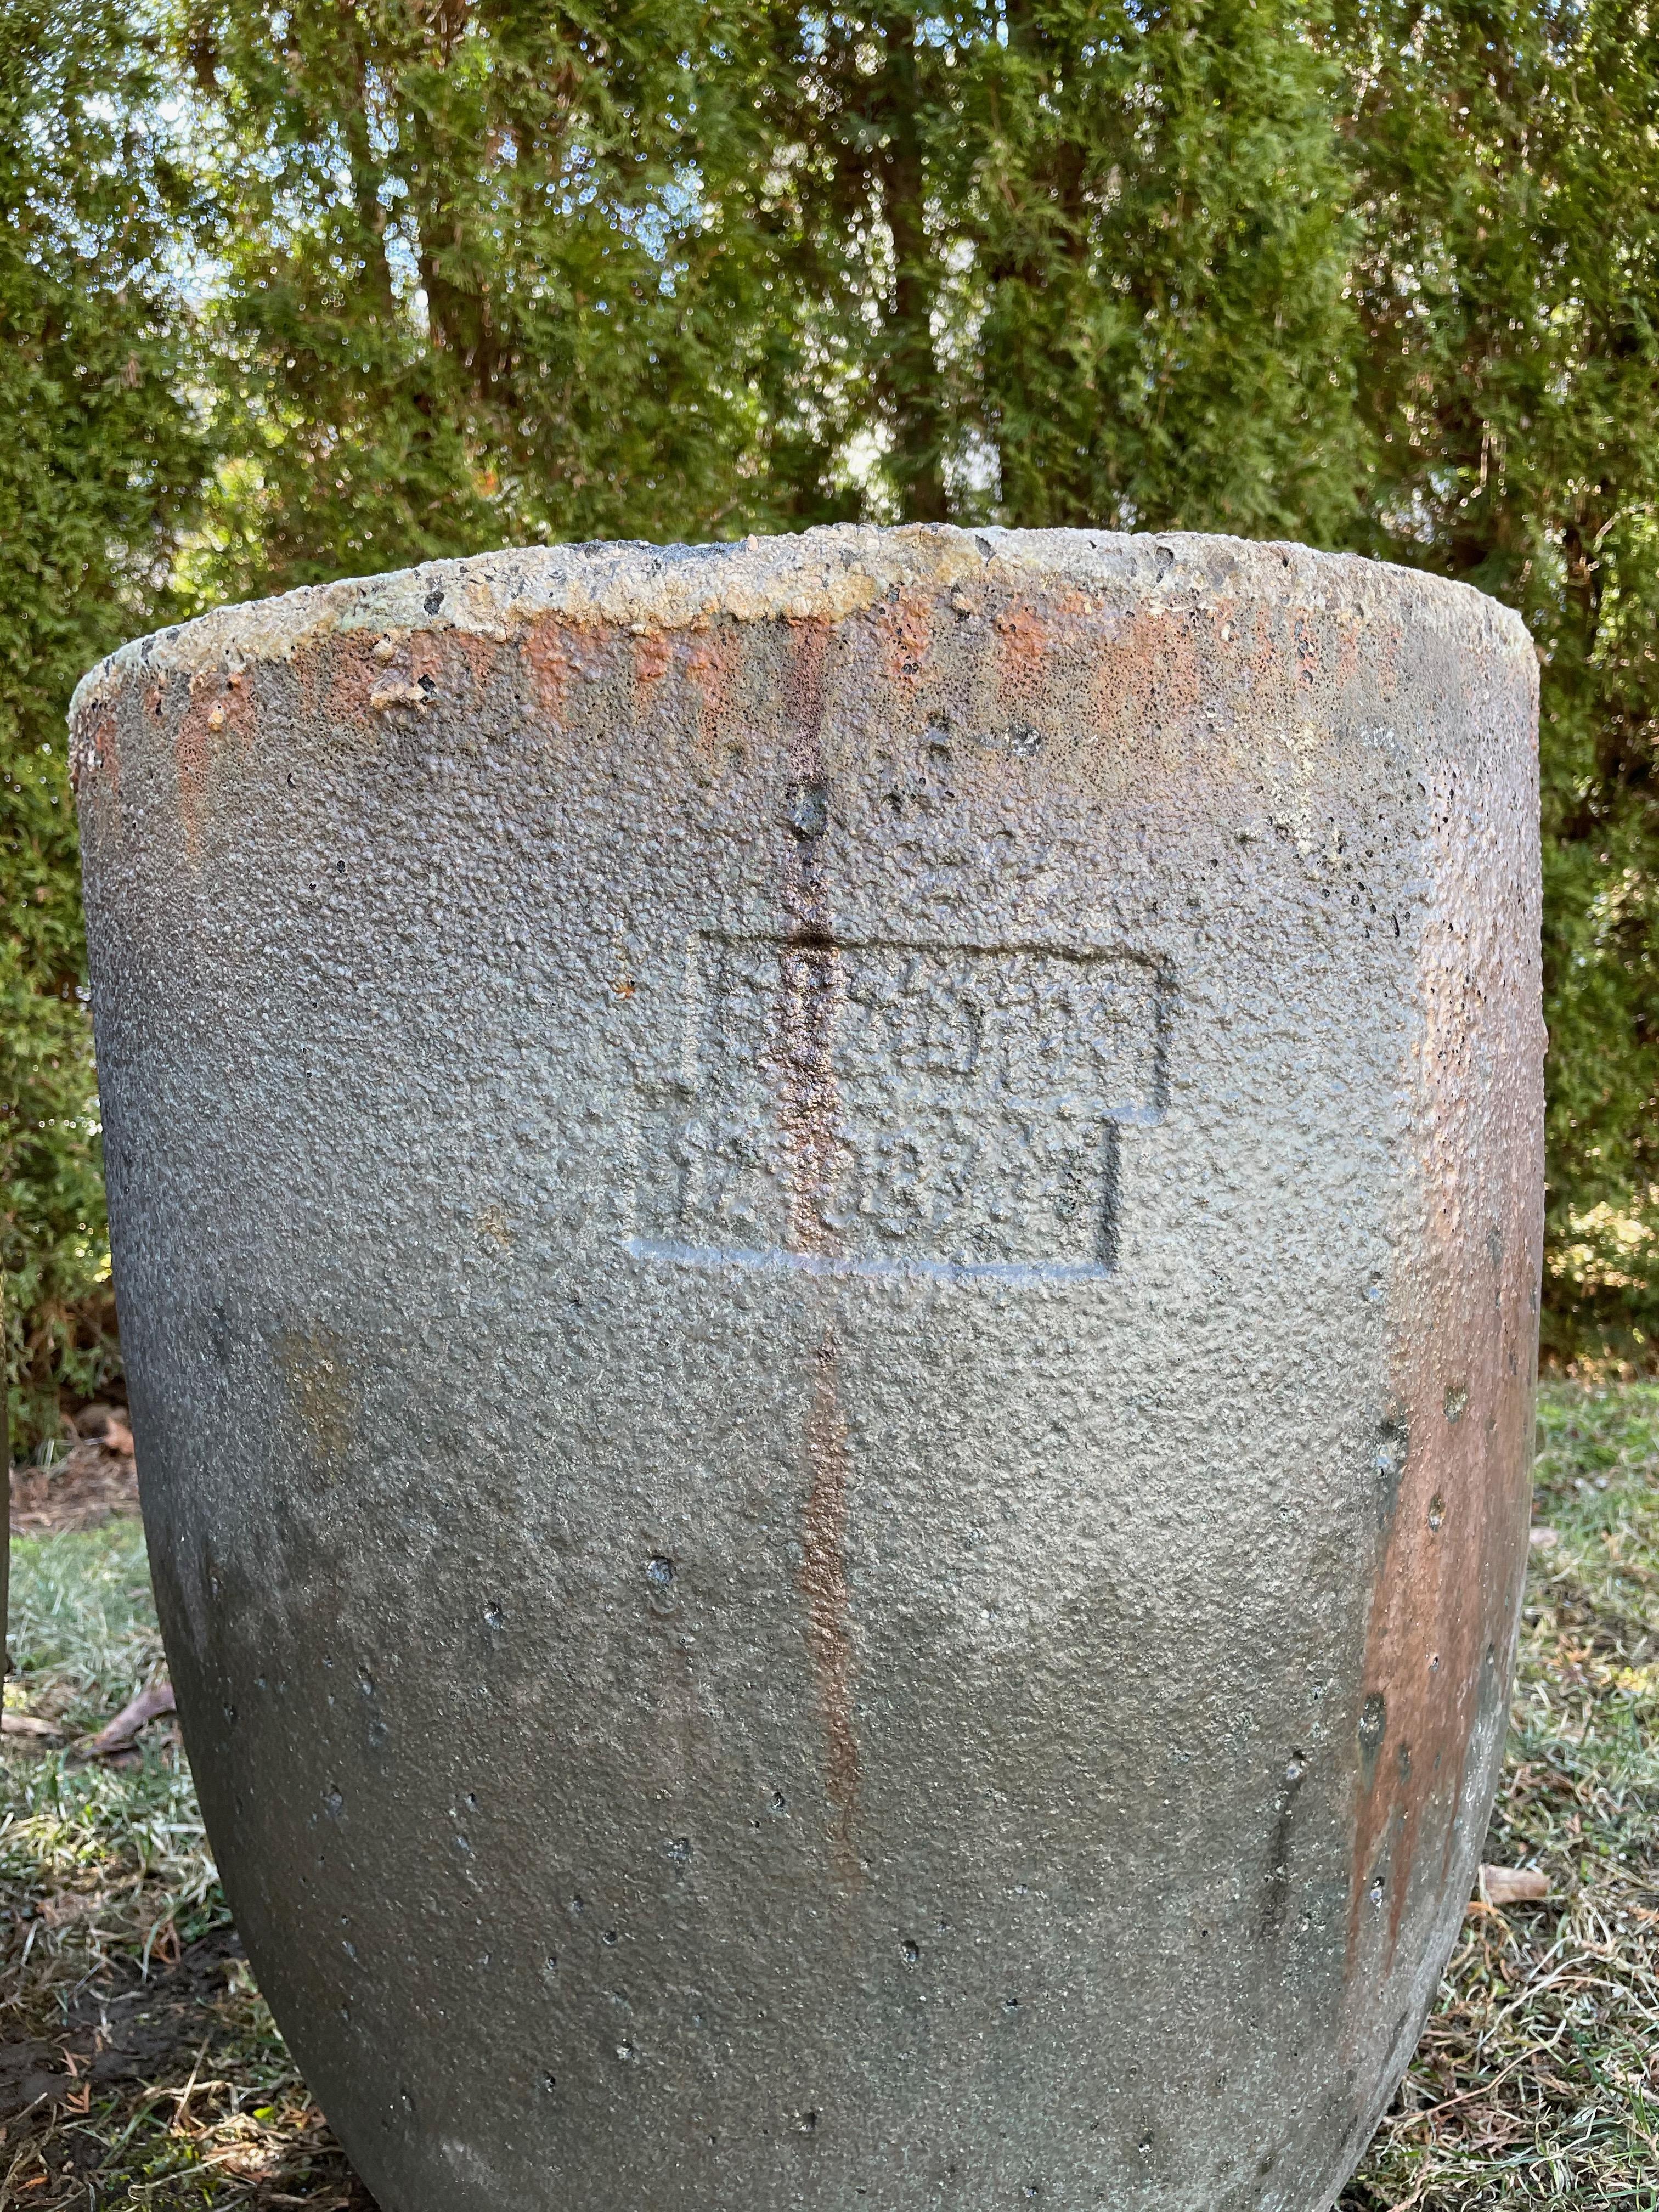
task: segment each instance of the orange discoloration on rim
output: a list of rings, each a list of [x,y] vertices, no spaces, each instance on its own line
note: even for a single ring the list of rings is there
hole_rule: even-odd
[[[1293,617],[1292,625],[1295,665],[1295,684],[1298,691],[1313,690],[1317,684],[1322,655],[1322,645],[1327,629],[1325,621],[1307,611],[1297,611]]]
[[[1254,608],[1251,623],[1252,638],[1249,648],[1243,651],[1242,656],[1251,674],[1257,678],[1276,678],[1282,675],[1282,619],[1278,610],[1259,604]]]
[[[1110,647],[1100,652],[1091,685],[1093,712],[1103,732],[1137,740],[1152,720],[1178,725],[1181,715],[1196,711],[1205,698],[1208,671],[1200,633],[1208,619],[1184,612],[1157,608],[1135,611]]]
[[[1380,696],[1385,702],[1392,701],[1398,694],[1401,659],[1404,649],[1404,629],[1397,619],[1389,619],[1382,631],[1382,648],[1376,659],[1376,679]]]
[[[1359,670],[1362,624],[1357,617],[1349,613],[1338,617],[1337,646],[1333,683],[1339,692],[1352,685]]]
[[[1050,659],[1053,624],[1034,608],[1023,603],[999,611],[993,622],[999,643],[999,657],[1006,677],[1012,677],[1016,682],[1045,669]]]
[[[736,747],[741,743],[737,735],[732,700],[742,663],[744,646],[741,633],[737,624],[720,623],[704,632],[694,634],[682,661],[684,694],[690,714],[692,738],[697,752],[711,768],[717,763],[723,743]]]
[[[912,687],[925,672],[931,653],[939,603],[931,592],[905,591],[879,610],[877,618],[883,670],[890,683],[900,687]]]
[[[404,647],[403,660],[408,680],[418,688],[425,688],[434,705],[441,696],[447,682],[452,687],[461,671],[456,665],[453,646],[448,636],[428,631],[413,633]],[[387,669],[390,675],[398,670],[398,664],[395,659]]]
[[[71,789],[78,797],[83,779],[89,775],[105,778],[112,799],[118,803],[120,790],[120,764],[118,726],[113,714],[104,708],[76,735],[70,753]]]
[[[455,630],[387,633],[376,641],[357,636],[331,640],[323,650],[328,714],[339,723],[373,728],[411,714],[421,715],[440,707],[470,707],[488,687],[509,653],[505,638]],[[319,680],[308,660],[301,664],[308,684]]]
[[[669,672],[675,657],[675,641],[672,634],[661,630],[647,630],[633,637],[634,680],[642,708],[649,704],[651,693]]]
[[[231,746],[247,744],[254,732],[256,716],[251,685],[243,672],[203,671],[190,678],[186,705],[173,734],[173,750],[178,777],[179,804],[188,849],[194,850],[202,808],[214,769]]]
[[[520,634],[519,651],[527,669],[538,705],[542,714],[556,727],[563,727],[571,684],[580,677],[580,658],[574,652],[567,624],[551,617],[531,624]]]
[[[510,652],[506,635],[487,635],[473,630],[459,629],[427,634],[433,654],[429,660],[422,653],[414,659],[417,675],[430,671],[442,690],[452,695],[464,685],[474,699],[485,691]]]
[[[392,659],[376,653],[374,639],[365,633],[336,637],[325,647],[296,657],[295,668],[303,692],[312,696],[320,688],[323,711],[336,725],[368,726],[377,720],[369,702],[374,692],[402,674],[407,665],[401,641]]]

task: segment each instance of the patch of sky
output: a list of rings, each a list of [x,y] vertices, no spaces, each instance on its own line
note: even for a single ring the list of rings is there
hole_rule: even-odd
[[[688,165],[652,198],[638,204],[617,207],[612,216],[618,228],[659,265],[659,289],[672,295],[689,264],[675,253],[683,239],[701,230],[708,215],[701,171]]]
[[[382,238],[395,295],[405,302],[422,331],[427,329],[426,294],[421,283],[417,253],[414,244],[399,223],[388,223]]]
[[[377,160],[386,162],[395,159],[400,149],[399,120],[397,98],[380,70],[372,65],[365,70],[363,113],[369,149]]]
[[[944,456],[942,465],[945,485],[953,507],[975,512],[995,504],[1001,492],[1000,453],[995,443],[981,429],[971,427],[961,433],[955,448]]]
[[[1409,501],[1396,504],[1385,510],[1380,519],[1386,532],[1391,537],[1431,545],[1435,541],[1437,526],[1419,487],[1413,489]]]
[[[857,489],[865,514],[872,520],[897,522],[902,515],[886,475],[886,465],[891,448],[891,434],[884,425],[862,428],[843,443],[830,471],[832,483]]]

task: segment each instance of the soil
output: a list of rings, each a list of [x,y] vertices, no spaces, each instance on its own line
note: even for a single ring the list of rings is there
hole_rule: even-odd
[[[28,1466],[11,1469],[10,1530],[14,1536],[39,1536],[98,1527],[112,1518],[138,1513],[139,1503],[136,1467],[131,1455],[112,1451],[94,1437],[77,1442],[63,1460],[48,1468]]]
[[[234,2068],[238,2031],[234,2008],[221,2002],[244,1952],[234,1929],[219,1927],[185,1948],[171,1965],[152,1964],[147,1978],[131,1960],[112,1964],[74,1997],[52,2040],[34,2039],[0,2047],[0,2141],[12,2161],[34,2141],[49,2189],[42,2208],[80,2208],[85,2191],[102,2189],[109,2179],[110,2146],[75,2118],[111,2091],[137,2092],[141,2106],[155,2084],[195,2073],[213,2074],[222,2049]],[[239,2204],[304,2204],[316,2212],[377,2212],[374,2203],[319,2123],[319,2136],[290,2175],[234,2198]]]
[[[222,1927],[186,1948],[174,1965],[141,1978],[135,1966],[112,1970],[78,1993],[68,2009],[61,2035],[52,2042],[36,2039],[0,2047],[0,2125],[34,2109],[46,2124],[48,2107],[76,2096],[88,2081],[95,2092],[121,2083],[152,2080],[181,2053],[201,2046],[204,2023],[212,2020],[211,2002],[226,1989],[227,1971],[244,1955],[234,1929]]]

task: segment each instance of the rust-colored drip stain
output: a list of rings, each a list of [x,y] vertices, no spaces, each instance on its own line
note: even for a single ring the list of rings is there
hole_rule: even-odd
[[[828,928],[830,916],[825,876],[832,799],[823,757],[823,727],[831,655],[839,642],[834,624],[818,622],[791,625],[792,664],[785,684],[786,740],[788,775],[784,833],[787,840],[781,887],[786,910],[795,937],[821,939]]]
[[[571,684],[580,678],[580,661],[565,624],[550,617],[529,624],[520,635],[519,649],[527,669],[538,709],[556,727],[564,727]]]
[[[854,1650],[848,1619],[850,1587],[844,1552],[848,1512],[850,1463],[846,1421],[838,1399],[836,1338],[826,1326],[815,1354],[807,1439],[809,1487],[803,1518],[803,1546],[798,1582],[807,1608],[807,1634],[826,1730],[826,1792],[832,1809],[831,1848],[837,1871],[846,1881],[855,1880],[860,1870],[854,1838],[860,1776],[852,1691]]]
[[[1248,651],[1241,648],[1242,655],[1253,675],[1266,679],[1279,673],[1281,639],[1278,611],[1257,604],[1249,620],[1253,640]]]
[[[722,623],[707,631],[694,635],[683,660],[683,673],[692,740],[697,754],[711,771],[719,765],[722,744],[736,749],[741,744],[733,699],[743,660],[743,637],[736,623]]]
[[[1485,826],[1449,775],[1432,794],[1439,900],[1419,955],[1420,1027],[1409,1089],[1424,1188],[1424,1235],[1399,1291],[1393,1432],[1405,1446],[1391,1512],[1385,1484],[1378,1494],[1384,1525],[1360,1689],[1362,1741],[1349,1933],[1351,1963],[1369,1911],[1386,1915],[1381,1970],[1387,1972],[1413,1891],[1436,1889],[1446,1878],[1469,1756],[1489,1756],[1503,1692],[1524,1569],[1540,1231],[1540,1139],[1525,1085],[1494,1080],[1492,1071],[1519,1070],[1540,1050],[1531,988],[1516,970],[1536,950],[1536,915],[1499,912],[1468,860]],[[1435,1862],[1420,1886],[1413,1868],[1426,1847]]]
[[[1393,702],[1398,692],[1405,643],[1404,629],[1398,619],[1389,616],[1382,628],[1382,643],[1376,662],[1379,696],[1386,702]]]
[[[1325,624],[1304,613],[1294,617],[1293,628],[1297,689],[1311,690],[1316,684],[1320,655],[1320,642]]]
[[[333,636],[317,650],[297,656],[296,669],[307,702],[337,727],[357,729],[370,737],[410,728],[435,712],[465,713],[475,708],[512,652],[503,635],[492,637],[469,631],[392,631],[376,637],[364,632]]]
[[[1046,672],[1051,655],[1053,626],[1036,609],[1021,603],[998,612],[994,622],[1005,673],[1016,678]]]
[[[1139,739],[1146,726],[1155,720],[1165,721],[1197,710],[1209,694],[1210,670],[1200,630],[1208,627],[1207,619],[1171,610],[1137,610],[1124,624],[1111,647],[1099,655],[1091,686],[1092,714],[1103,733]]]
[[[120,768],[118,726],[113,714],[106,709],[98,713],[81,740],[70,747],[71,787],[78,797],[83,775],[89,773],[105,778],[112,799],[118,804],[120,791]]]
[[[937,602],[933,591],[900,592],[895,601],[880,608],[877,618],[883,670],[889,683],[902,690],[913,685],[923,672],[932,650]]]
[[[1331,688],[1340,692],[1352,685],[1359,669],[1362,623],[1357,619],[1351,617],[1341,620],[1337,635],[1337,648]]]
[[[790,625],[791,666],[785,695],[788,780],[784,793],[782,893],[791,933],[781,949],[773,1076],[780,1123],[789,1154],[791,1243],[796,1250],[827,1255],[839,1244],[829,1212],[839,1140],[839,1100],[832,1060],[841,984],[841,954],[829,935],[831,912],[826,873],[832,805],[821,738],[836,633],[829,623],[808,623]],[[832,1814],[831,1857],[843,1883],[857,1880],[859,1865],[854,1838],[860,1770],[852,1698],[854,1650],[848,1617],[850,1591],[844,1553],[851,1475],[847,1425],[839,1401],[835,1334],[825,1325],[814,1356],[806,1441],[808,1489],[804,1510],[799,1586],[807,1608],[807,1637],[826,1734],[825,1787]]]
[[[648,630],[633,638],[633,655],[635,683],[641,708],[648,706],[653,690],[667,675],[674,659],[674,640],[668,633],[659,630]]]
[[[1359,1793],[1354,1844],[1349,1935],[1351,1955],[1368,1910],[1385,1911],[1388,1936],[1381,1966],[1385,1973],[1401,1931],[1419,1849],[1425,1839],[1436,1844],[1437,1881],[1449,1851],[1484,1678],[1506,1663],[1516,1572],[1512,1469],[1524,1463],[1517,1415],[1524,1393],[1498,1376],[1495,1343],[1464,1339],[1474,1365],[1486,1373],[1487,1387],[1472,1396],[1467,1428],[1448,1429],[1431,1358],[1410,1375],[1401,1413],[1408,1439],[1407,1461],[1379,1570],[1363,1674]]]
[[[793,630],[793,663],[787,703],[789,780],[783,794],[787,818],[781,830],[787,842],[781,890],[792,927],[781,952],[774,1070],[780,1126],[790,1155],[790,1220],[793,1249],[817,1254],[832,1253],[837,1243],[827,1214],[838,1146],[839,1106],[832,1054],[841,984],[841,955],[829,936],[830,913],[825,875],[832,799],[823,763],[822,730],[833,629],[826,623],[799,625]]]
[[[173,734],[173,749],[177,772],[179,804],[188,849],[193,850],[209,785],[217,763],[234,744],[246,744],[253,735],[257,720],[250,678],[241,671],[201,672],[189,678],[187,702]]]
[[[312,708],[334,725],[372,726],[379,719],[369,704],[373,696],[391,682],[405,680],[406,670],[388,673],[392,665],[375,654],[376,640],[366,632],[340,634],[328,640],[325,648],[308,650],[296,655],[295,665],[302,696]]]
[[[466,629],[416,635],[410,641],[411,661],[416,678],[429,672],[438,686],[438,695],[446,704],[470,706],[487,690],[510,650],[504,635],[489,636]]]
[[[794,1249],[816,1254],[834,1253],[837,1241],[828,1214],[839,1146],[839,1101],[831,1058],[841,979],[839,953],[835,946],[787,945],[781,953],[781,1034],[777,1045],[780,1122],[791,1154],[791,1233]]]

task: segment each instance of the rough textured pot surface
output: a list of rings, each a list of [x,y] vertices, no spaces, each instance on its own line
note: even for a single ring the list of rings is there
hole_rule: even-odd
[[[117,1274],[152,1561],[189,1752],[238,1923],[294,2052],[385,2212],[774,2212],[1044,2204],[1217,2212],[1328,2206],[1407,2059],[1468,1897],[1499,1760],[1524,1557],[1540,1235],[1540,1024],[1534,653],[1520,621],[1467,588],[1352,559],[1207,538],[845,528],[706,550],[597,546],[487,556],[228,611],[123,650],[82,685],[74,717]]]

